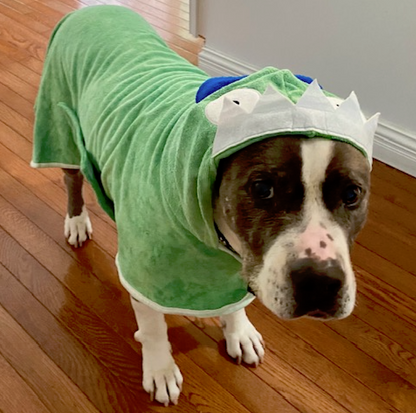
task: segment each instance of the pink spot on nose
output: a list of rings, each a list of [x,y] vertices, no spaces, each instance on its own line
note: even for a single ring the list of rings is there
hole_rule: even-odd
[[[335,248],[333,242],[333,237],[327,232],[329,231],[321,226],[308,226],[304,232],[300,236],[296,248],[301,258],[314,258],[319,260],[336,259]]]

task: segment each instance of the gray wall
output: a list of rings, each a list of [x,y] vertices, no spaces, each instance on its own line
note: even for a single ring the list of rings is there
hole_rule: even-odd
[[[294,72],[317,78],[325,88],[344,98],[353,90],[357,93],[364,112],[368,115],[381,111],[384,124],[394,125],[394,132],[403,131],[409,139],[416,139],[416,0],[295,0],[289,1],[267,0],[198,0],[197,21],[197,31],[206,38],[206,48],[219,52],[228,58],[258,68],[269,65],[281,68],[288,68]]]

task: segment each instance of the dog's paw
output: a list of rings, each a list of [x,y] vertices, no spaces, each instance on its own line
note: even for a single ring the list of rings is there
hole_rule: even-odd
[[[71,217],[67,214],[65,219],[64,232],[66,238],[69,244],[75,247],[81,247],[84,242],[92,236],[92,227],[90,219],[87,210],[84,205],[81,215]]]
[[[159,349],[157,345],[152,348],[147,348],[143,347],[143,387],[145,391],[149,393],[152,401],[155,400],[167,407],[171,403],[175,405],[177,404],[182,387],[183,379],[182,375],[171,354],[170,348]]]
[[[258,366],[263,360],[265,352],[263,339],[260,333],[255,328],[247,318],[243,322],[235,323],[237,324],[224,322],[223,327],[223,331],[226,342],[227,353],[233,358],[236,359],[239,365],[243,360],[246,364]]]
[[[143,372],[143,389],[150,394],[151,400],[155,400],[164,405],[164,406],[168,406],[170,402],[177,405],[182,386],[183,379],[180,370],[172,358],[172,362],[164,368],[159,370],[148,369]]]

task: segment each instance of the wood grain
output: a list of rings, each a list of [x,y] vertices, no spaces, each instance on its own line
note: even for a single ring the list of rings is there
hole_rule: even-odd
[[[40,348],[27,334],[22,328],[6,311],[3,307],[0,307],[0,322],[2,327],[0,330],[0,350],[3,356],[32,388],[44,405],[54,412],[71,413],[98,413],[97,409],[92,405],[86,397],[74,384],[46,355]],[[61,390],[59,399],[50,393],[50,389],[59,386]],[[30,358],[25,357],[26,354],[30,354]],[[0,267],[2,274],[4,270]]]
[[[25,413],[29,412],[38,413],[50,413],[50,412],[35,393],[17,372],[0,353],[0,369],[1,373],[0,378],[0,387],[2,390],[0,393],[0,411],[4,413]]]
[[[257,369],[237,365],[227,356],[220,326],[217,319],[203,320],[171,316],[167,317],[174,355],[186,380],[179,405],[166,409],[151,401],[141,387],[141,349],[132,337],[136,327],[127,292],[120,285],[114,263],[117,246],[116,226],[98,206],[91,188],[86,186],[85,197],[94,227],[93,238],[82,249],[73,250],[63,237],[66,196],[61,170],[34,170],[29,167],[32,148],[33,106],[39,84],[48,39],[55,25],[66,13],[83,7],[105,4],[123,5],[141,13],[173,49],[195,65],[204,40],[193,38],[188,32],[189,6],[187,0],[0,0],[0,372],[0,413],[94,412],[109,413],[150,412],[269,413],[415,413],[416,399],[416,222],[416,179],[376,161],[374,165],[369,220],[353,251],[353,259],[358,285],[358,299],[354,315],[342,321],[324,323],[302,320],[289,323],[279,320],[257,302],[248,308],[249,317],[266,339],[267,351],[264,363]]]
[[[3,0],[0,3],[0,15],[6,16],[15,21],[27,27],[29,24],[31,29],[32,30],[40,34],[42,34],[49,30],[49,27],[35,20],[30,19],[27,14],[24,14],[14,9],[9,7],[5,3],[4,5]]]

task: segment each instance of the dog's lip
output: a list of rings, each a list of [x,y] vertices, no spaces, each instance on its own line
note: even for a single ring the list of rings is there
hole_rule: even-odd
[[[256,296],[256,292],[248,285],[247,287],[247,291],[255,296]]]
[[[309,315],[307,316],[322,318],[322,317],[326,317],[327,315],[327,314],[319,310],[314,310],[316,311],[312,311],[306,314]]]
[[[315,310],[310,312],[309,312],[304,316],[316,319],[327,320],[334,318],[329,314],[320,310]]]

